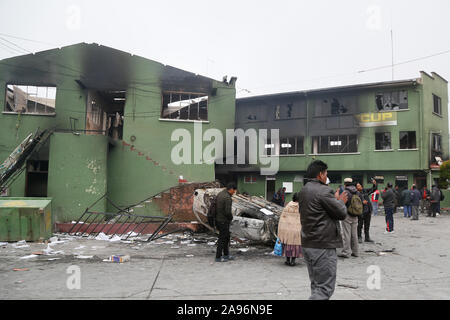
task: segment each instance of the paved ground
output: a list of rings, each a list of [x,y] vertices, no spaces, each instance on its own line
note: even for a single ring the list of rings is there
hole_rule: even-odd
[[[244,300],[253,299],[274,300],[307,299],[310,293],[308,273],[305,265],[301,263],[294,267],[285,266],[282,258],[271,255],[272,248],[236,242],[232,247],[232,252],[238,259],[227,263],[213,263],[215,247],[210,242],[215,239],[203,233],[192,238],[187,235],[180,234],[151,243],[118,243],[96,240],[71,239],[49,246],[55,251],[64,251],[55,255],[41,255],[27,259],[22,258],[47,248],[46,244],[28,243],[29,247],[15,248],[10,244],[0,246],[0,299],[179,299],[208,300],[231,299]],[[450,215],[442,215],[436,218],[421,217],[420,221],[411,221],[398,212],[395,216],[395,234],[384,235],[384,215],[372,218],[372,235],[377,244],[364,244],[360,246],[361,257],[339,260],[337,283],[334,299],[450,299]],[[378,266],[381,273],[379,290],[367,288],[368,266]],[[120,264],[102,261],[112,254],[129,254],[132,261]],[[72,265],[80,268],[80,282],[72,281],[77,273],[67,272]],[[80,284],[80,289],[68,289],[67,282],[73,286]],[[12,271],[16,268],[28,268],[28,271]],[[394,248],[393,252],[379,253]]]

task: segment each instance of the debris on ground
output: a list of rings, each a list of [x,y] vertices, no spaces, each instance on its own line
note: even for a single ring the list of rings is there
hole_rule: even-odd
[[[277,230],[279,218],[283,210],[283,207],[268,201],[262,197],[252,196],[246,196],[238,194],[232,196],[232,207],[233,219],[230,226],[230,231],[232,236],[265,243],[274,243],[277,237]],[[212,202],[220,192],[224,190],[223,188],[210,188],[206,189],[196,189],[194,193],[193,211],[199,222],[211,231],[215,232],[214,229],[205,222],[209,208]]]
[[[31,254],[31,255],[24,256],[19,259],[28,259],[36,257],[38,257],[38,255]]]
[[[29,271],[29,268],[14,268],[13,271]]]
[[[353,289],[357,289],[360,288],[356,285],[346,284],[338,284],[339,287],[343,287]]]
[[[105,259],[102,261],[107,262],[113,262],[118,263],[129,262],[131,260],[129,255],[113,255],[108,258],[109,259]]]
[[[25,240],[22,240],[17,242],[13,244],[12,243],[12,247],[17,248],[25,248],[30,247],[26,242]]]

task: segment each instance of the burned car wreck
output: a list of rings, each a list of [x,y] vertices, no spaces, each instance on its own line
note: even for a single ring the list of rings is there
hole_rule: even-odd
[[[271,244],[276,241],[279,218],[283,210],[283,207],[268,201],[261,197],[257,196],[247,196],[240,194],[236,194],[232,196],[232,209],[233,219],[230,226],[230,232],[233,237],[244,238],[249,240]],[[212,201],[224,188],[210,188],[208,189],[196,189],[194,193],[193,211],[198,221],[210,230],[215,231],[207,222],[207,213]]]

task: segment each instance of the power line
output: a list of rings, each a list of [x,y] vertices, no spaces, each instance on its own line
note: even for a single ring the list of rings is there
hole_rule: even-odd
[[[29,39],[20,37],[7,34],[1,33],[0,34],[1,35],[7,37],[14,38],[16,39],[28,41],[32,42],[37,43],[48,45],[54,46],[58,47],[58,45],[50,43],[40,41],[36,40]]]
[[[391,68],[394,66],[402,65],[405,64],[413,62],[427,59],[441,55],[447,54],[450,53],[450,50],[446,50],[435,54],[430,55],[408,60],[394,64],[382,66],[364,70],[358,71],[358,73],[368,72],[372,71],[379,70],[387,68]]]
[[[6,39],[2,37],[0,37],[0,39],[9,43],[23,51],[27,53],[32,53],[32,52],[18,45],[13,42]]]

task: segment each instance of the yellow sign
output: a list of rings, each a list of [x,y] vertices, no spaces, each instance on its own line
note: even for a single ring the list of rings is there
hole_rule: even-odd
[[[397,125],[397,113],[395,112],[382,112],[378,113],[366,113],[355,115],[355,117],[358,122],[360,127],[368,127],[389,126],[393,126]]]

